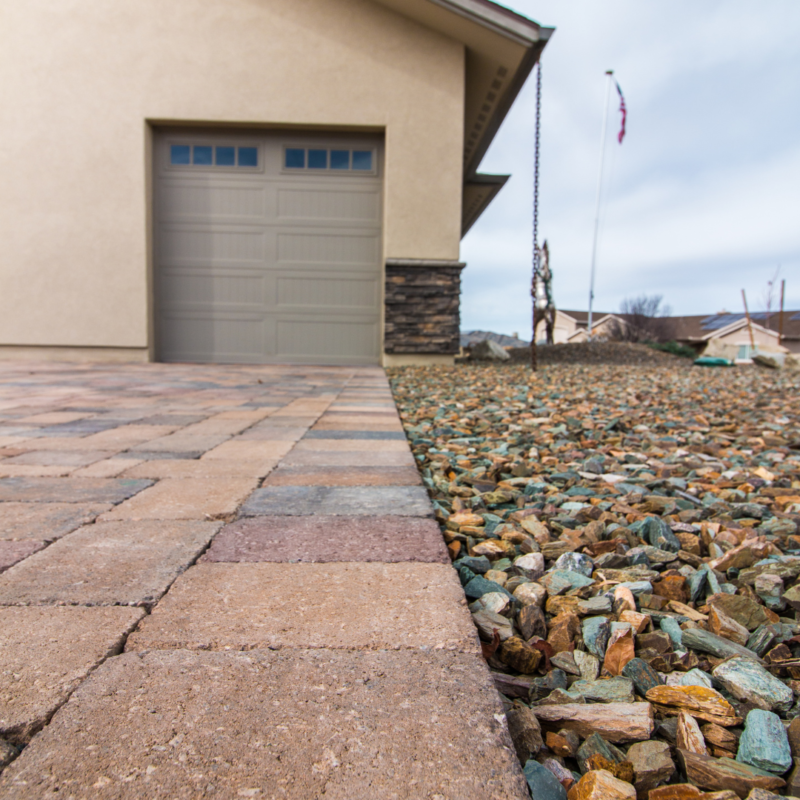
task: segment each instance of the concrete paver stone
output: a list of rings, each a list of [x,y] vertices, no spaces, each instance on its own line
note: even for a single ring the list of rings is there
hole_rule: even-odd
[[[182,459],[160,460],[156,459],[132,464],[124,473],[125,477],[158,479],[173,478],[261,478],[269,474],[279,462],[279,458],[270,460],[249,461],[224,459]]]
[[[336,439],[359,440],[399,440],[405,443],[407,440],[405,435],[402,431],[386,430],[323,430],[315,427],[307,432],[304,439]]]
[[[480,652],[477,636],[456,572],[448,565],[416,563],[338,563],[316,564],[233,563],[200,563],[185,572],[129,639],[126,650],[173,649],[252,649],[272,647],[351,649],[407,648],[455,649],[465,652]]]
[[[61,478],[35,478],[13,477],[0,479],[0,501],[13,501],[55,503],[106,503],[117,504],[133,496],[152,485],[152,481],[146,480],[119,479]]]
[[[392,486],[421,485],[422,481],[416,468],[412,466],[400,467],[283,467],[272,471],[264,482],[264,486],[375,486],[379,485]]]
[[[368,517],[336,516],[273,516],[242,519],[222,529],[200,561],[229,562],[431,562],[449,564],[450,560],[438,524],[432,519],[384,516]]]
[[[357,450],[344,449],[338,450],[320,450],[300,449],[301,442],[280,463],[285,466],[332,466],[351,467],[394,466],[415,465],[413,456],[404,442],[397,442],[404,448],[396,451],[365,447]],[[374,442],[365,441],[358,444],[370,445]],[[315,445],[325,440],[314,440]]]
[[[82,525],[92,522],[96,517],[113,507],[109,504],[40,503],[0,502],[0,540],[41,540],[48,541],[57,539],[77,529]]]
[[[373,515],[386,514],[404,516],[432,517],[433,512],[426,490],[421,486],[379,486],[357,487],[295,486],[265,486],[253,492],[241,509],[240,516],[283,515]]]
[[[0,540],[0,573],[5,571],[10,567],[41,549],[45,546],[44,542],[32,540],[14,541]]]
[[[17,564],[0,575],[0,605],[151,605],[159,599],[178,575],[194,562],[221,526],[219,522],[181,521],[124,521],[88,525]]]
[[[101,520],[172,519],[224,519],[234,514],[241,503],[257,485],[257,478],[218,478],[165,479],[103,515]]]
[[[452,800],[526,800],[530,797],[501,715],[502,710],[485,666],[476,657],[453,653],[291,651],[236,653],[192,653],[180,651],[127,654],[105,661],[72,696],[47,727],[0,777],[0,798],[138,798],[180,800],[211,797],[349,800],[446,798]]]
[[[135,626],[144,613],[142,609],[112,607],[100,608],[68,607],[38,607],[18,608],[0,608],[0,736],[23,744],[49,719],[51,715],[93,668],[105,658],[120,651],[126,634]]]

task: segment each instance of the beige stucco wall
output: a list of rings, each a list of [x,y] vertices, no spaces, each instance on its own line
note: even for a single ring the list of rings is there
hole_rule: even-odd
[[[44,345],[131,348],[150,347],[149,248],[149,122],[241,123],[258,125],[339,126],[386,131],[384,255],[399,258],[458,259],[460,238],[464,77],[464,47],[368,0],[64,0],[27,0],[0,5],[0,79],[3,89],[0,118],[0,345]]]

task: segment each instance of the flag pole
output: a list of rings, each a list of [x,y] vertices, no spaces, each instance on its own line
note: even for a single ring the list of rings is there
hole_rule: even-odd
[[[594,286],[595,280],[597,245],[599,226],[601,195],[605,151],[606,149],[608,112],[613,70],[606,70],[607,82],[603,120],[600,161],[596,195],[595,217],[591,264],[588,321],[587,331],[589,342],[592,338],[593,310]]]

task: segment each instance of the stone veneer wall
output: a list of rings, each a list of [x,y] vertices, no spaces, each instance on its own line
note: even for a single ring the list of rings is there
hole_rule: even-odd
[[[452,355],[459,353],[460,325],[460,275],[465,263],[453,261],[434,261],[403,259],[389,259],[386,263],[384,352],[388,354],[431,354]]]

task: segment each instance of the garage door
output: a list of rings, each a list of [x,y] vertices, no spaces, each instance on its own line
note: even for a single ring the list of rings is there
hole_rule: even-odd
[[[163,361],[258,363],[372,364],[379,361],[381,284],[381,142],[375,139],[276,134],[164,131],[155,141],[155,310],[157,357]]]

